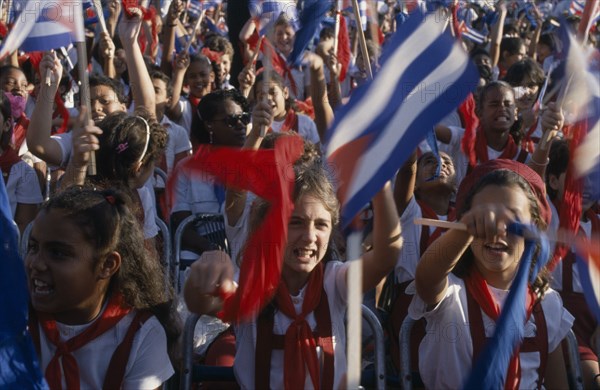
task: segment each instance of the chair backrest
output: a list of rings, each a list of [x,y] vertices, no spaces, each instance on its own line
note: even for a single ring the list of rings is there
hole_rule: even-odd
[[[173,239],[173,254],[170,268],[170,272],[173,277],[175,291],[179,292],[179,279],[178,274],[181,263],[180,254],[181,256],[181,246],[184,230],[192,225],[199,231],[203,232],[202,236],[218,246],[229,254],[229,247],[225,232],[224,216],[220,214],[198,214],[192,215],[184,219],[179,225],[176,230]]]
[[[362,304],[362,318],[366,321],[370,328],[374,337],[375,347],[375,388],[379,390],[384,390],[386,387],[385,356],[385,349],[384,332],[381,323],[375,314],[366,306]]]
[[[171,270],[170,266],[172,261],[172,240],[171,235],[169,229],[164,221],[163,222],[160,218],[156,218],[156,223],[159,229],[160,234],[162,237],[162,245],[161,264],[163,267],[165,275],[165,286],[169,285],[172,279]]]
[[[409,316],[406,316],[402,324],[399,337],[400,343],[400,380],[403,390],[411,390],[412,388],[411,354],[410,337],[413,326],[416,321]]]
[[[569,386],[571,390],[572,389],[583,390],[583,377],[578,347],[578,343],[575,335],[573,331],[570,329],[565,338],[567,345],[567,354],[566,358],[567,362]]]

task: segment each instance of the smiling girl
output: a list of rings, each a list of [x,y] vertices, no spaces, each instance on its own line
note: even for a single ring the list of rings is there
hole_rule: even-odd
[[[467,231],[451,230],[434,242],[423,255],[417,266],[415,281],[416,294],[409,309],[409,315],[415,319],[426,318],[427,332],[419,348],[419,367],[421,376],[427,388],[457,388],[462,387],[472,365],[485,345],[485,339],[492,336],[496,322],[516,273],[525,245],[522,237],[507,233],[507,227],[511,222],[532,223],[544,230],[549,221],[550,213],[542,179],[525,165],[509,160],[494,160],[479,166],[462,182],[457,198],[460,221],[467,225]],[[555,291],[548,289],[548,281],[543,271],[530,286],[527,309],[530,314],[525,325],[525,336],[530,342],[521,344],[520,353],[512,357],[514,370],[508,369],[506,388],[566,388],[566,373],[560,344],[571,327],[574,318],[563,308],[561,299]]]
[[[178,335],[178,325],[172,316],[171,293],[164,287],[163,276],[159,261],[144,249],[142,232],[123,194],[111,190],[97,191],[78,188],[71,188],[57,195],[44,205],[35,220],[28,244],[28,250],[25,260],[31,297],[32,312],[29,329],[36,345],[42,369],[51,389],[110,388],[157,388],[174,373],[166,348],[174,345]]]

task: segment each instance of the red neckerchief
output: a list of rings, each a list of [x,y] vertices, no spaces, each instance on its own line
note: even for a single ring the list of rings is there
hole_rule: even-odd
[[[533,153],[535,148],[534,141],[532,138],[532,134],[534,133],[537,128],[537,126],[538,122],[536,120],[534,123],[527,132],[524,137],[522,141],[522,148],[526,149],[528,153]]]
[[[475,155],[478,161],[482,163],[489,161],[488,150],[487,148],[488,146],[484,130],[480,127],[476,131],[475,148]],[[498,158],[501,159],[507,159],[511,160],[515,158],[517,154],[519,149],[512,136],[509,134],[507,143],[504,148],[501,154]]]
[[[501,314],[500,306],[496,301],[490,291],[487,283],[474,265],[464,279],[465,285],[468,291],[486,315],[496,322]],[[520,346],[517,346],[509,364],[505,385],[504,389],[518,389],[521,375],[520,358],[519,356]],[[526,323],[532,312],[536,300],[536,296],[530,285],[526,297]]]
[[[0,157],[0,170],[2,171],[2,175],[4,179],[6,185],[12,166],[21,161],[21,159],[16,151],[12,147],[7,147],[4,151]]]
[[[421,256],[424,253],[428,246],[438,238],[448,229],[437,227],[431,235],[429,226],[423,225],[421,229],[420,252]],[[437,220],[439,219],[437,214],[431,207],[421,200],[417,200],[422,212],[423,217],[431,219]],[[447,215],[448,221],[455,221],[455,210],[453,206],[449,206]]]
[[[196,109],[198,105],[201,100],[201,98],[193,96],[194,95],[190,95],[192,94],[188,95],[188,99],[191,104],[193,109],[195,110]]]
[[[284,338],[284,389],[292,389],[304,386],[307,367],[314,388],[318,390],[320,386],[319,364],[314,337],[310,326],[306,320],[306,316],[315,310],[320,301],[323,282],[323,266],[321,262],[312,271],[305,289],[305,295],[301,313],[297,315],[285,282],[282,280],[275,296],[275,300],[280,311],[293,321],[286,331]]]
[[[113,294],[101,316],[96,320],[85,330],[80,334],[70,339],[65,342],[61,342],[56,323],[52,316],[44,313],[38,313],[39,322],[44,333],[50,342],[56,346],[56,350],[46,369],[45,374],[46,379],[51,389],[62,389],[62,384],[61,378],[63,372],[65,377],[66,388],[71,389],[80,389],[79,367],[76,360],[71,353],[76,350],[87,344],[115,326],[118,322],[130,312],[131,308],[125,305],[122,294]],[[61,357],[62,359],[62,374],[61,371]]]
[[[264,56],[270,55],[271,60],[271,64],[274,70],[284,78],[289,80],[290,84],[290,89],[295,97],[297,94],[297,87],[290,68],[287,63],[286,58],[282,54],[278,52],[266,36],[262,39],[262,43],[260,49]],[[255,37],[253,40],[260,39]]]
[[[298,118],[294,110],[293,109],[289,109],[287,113],[281,128],[279,132],[284,132],[293,131],[298,132]],[[269,129],[269,132],[273,130]]]
[[[295,100],[295,103],[299,111],[300,112],[309,117],[314,121],[315,118],[314,107],[311,96],[310,98],[309,96],[305,101],[299,100]]]
[[[12,142],[14,150],[19,151],[24,141],[25,141],[27,129],[30,121],[23,112],[16,122],[13,129]]]

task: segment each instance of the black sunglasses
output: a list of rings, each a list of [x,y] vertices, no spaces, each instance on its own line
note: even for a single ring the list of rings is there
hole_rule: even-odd
[[[224,121],[227,126],[231,128],[235,127],[238,123],[239,122],[241,122],[244,126],[248,125],[251,121],[251,114],[247,112],[242,112],[241,114],[237,114],[237,115],[232,114],[220,119],[212,119],[215,121]]]

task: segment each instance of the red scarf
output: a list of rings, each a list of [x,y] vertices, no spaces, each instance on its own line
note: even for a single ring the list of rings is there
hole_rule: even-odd
[[[200,101],[201,101],[201,98],[193,96],[194,95],[190,95],[189,94],[188,99],[191,104],[193,109],[196,110]]]
[[[316,343],[310,326],[306,320],[306,316],[315,310],[320,301],[323,282],[323,266],[320,262],[310,274],[308,282],[305,288],[305,295],[301,313],[297,315],[285,282],[281,282],[277,291],[275,298],[279,310],[293,321],[286,331],[284,338],[284,389],[300,388],[304,386],[307,367],[314,388],[318,390],[320,386],[319,363],[316,348]]]
[[[9,175],[13,165],[21,161],[21,159],[16,151],[9,147],[0,155],[0,170],[2,171],[2,175],[4,179],[5,184],[7,183]]]
[[[537,119],[527,132],[522,141],[522,148],[526,149],[529,153],[533,153],[535,148],[535,144],[534,143],[535,139],[532,138],[532,134],[534,133],[537,128],[538,123]]]
[[[475,142],[475,150],[474,150],[477,161],[481,162],[485,162],[489,161],[488,148],[487,150],[488,145],[484,130],[480,126],[477,130]],[[519,149],[512,136],[509,134],[507,143],[504,148],[501,155],[497,158],[502,159],[506,159],[513,160],[517,155]]]
[[[14,150],[18,153],[24,141],[25,141],[27,129],[30,121],[29,120],[23,112],[14,125],[13,132],[12,141]]]
[[[473,266],[468,274],[464,279],[465,285],[468,291],[486,315],[496,322],[501,314],[500,306],[490,291],[487,283],[475,266]],[[519,356],[520,346],[518,346],[513,355],[509,364],[505,385],[504,389],[518,389],[521,375],[520,358]],[[533,307],[536,301],[536,296],[530,285],[526,297],[526,322],[527,322],[533,310]]]
[[[287,113],[281,128],[279,132],[284,132],[293,131],[298,132],[298,118],[294,110],[293,109],[289,109]],[[270,127],[269,132],[273,131]]]
[[[131,311],[131,307],[125,306],[122,294],[113,294],[101,316],[96,320],[85,330],[80,334],[70,339],[65,342],[61,342],[59,332],[55,321],[52,316],[44,313],[38,313],[39,322],[45,335],[52,344],[56,346],[56,350],[45,371],[45,376],[50,388],[53,389],[62,389],[61,357],[62,359],[62,368],[65,378],[66,388],[71,389],[79,389],[80,385],[79,370],[77,362],[71,353],[92,341],[113,327],[124,317]]]

